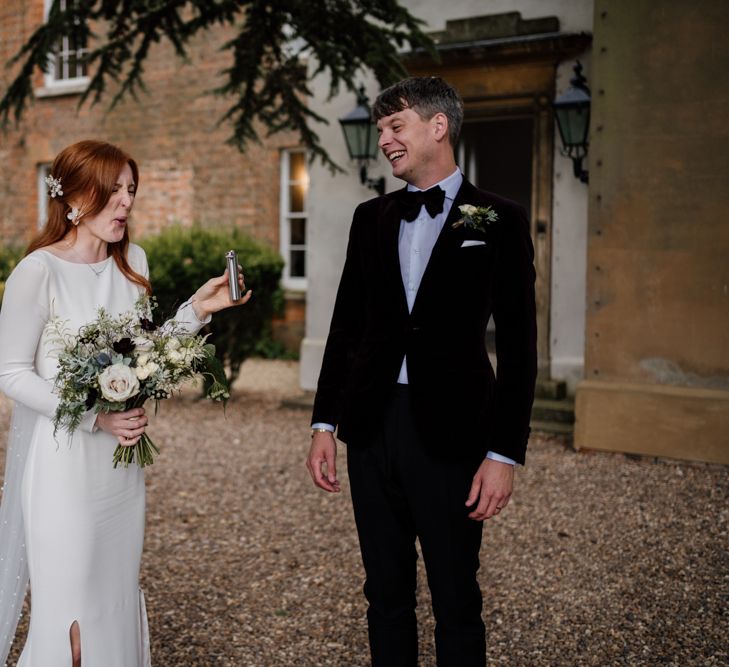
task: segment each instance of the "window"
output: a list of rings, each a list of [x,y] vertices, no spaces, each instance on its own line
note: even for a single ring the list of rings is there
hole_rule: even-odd
[[[281,153],[281,208],[280,249],[285,262],[283,278],[283,286],[288,289],[305,290],[307,286],[306,279],[306,265],[307,223],[306,204],[309,181],[307,155],[304,149],[286,149]]]
[[[37,171],[38,215],[37,228],[41,229],[46,225],[48,214],[48,186],[45,182],[45,178],[50,174],[50,163],[38,164]]]
[[[45,75],[45,87],[35,93],[39,96],[82,92],[88,84],[87,68],[85,57],[88,51],[86,43],[81,41],[77,35],[70,34],[62,36],[59,41],[53,53],[49,54],[50,64],[49,70]],[[59,0],[59,9],[64,10],[68,8],[68,4],[77,0]],[[54,0],[45,0],[45,14],[47,18]]]

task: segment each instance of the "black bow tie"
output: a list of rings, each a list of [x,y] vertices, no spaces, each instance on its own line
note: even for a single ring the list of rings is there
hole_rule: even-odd
[[[435,186],[425,191],[405,191],[401,193],[398,198],[398,203],[400,208],[401,218],[408,222],[412,222],[418,215],[422,206],[425,205],[428,214],[433,218],[443,211],[443,205],[445,197],[445,192],[440,186]]]

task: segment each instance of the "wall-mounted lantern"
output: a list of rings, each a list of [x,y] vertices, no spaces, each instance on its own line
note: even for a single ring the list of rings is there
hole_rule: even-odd
[[[379,151],[378,146],[378,135],[376,125],[372,122],[371,113],[364,87],[360,87],[357,97],[357,104],[354,110],[339,119],[344,135],[350,159],[357,161],[360,166],[360,179],[362,184],[374,190],[381,195],[385,193],[385,180],[383,176],[377,179],[369,179],[367,171],[367,167],[370,160],[376,160]]]
[[[553,104],[557,123],[563,145],[562,154],[572,159],[574,176],[584,183],[588,183],[588,171],[582,168],[582,161],[587,156],[589,142],[588,137],[589,130],[591,97],[586,78],[582,74],[582,65],[578,60],[574,67],[574,76],[570,82],[570,87],[561,95],[556,98]]]

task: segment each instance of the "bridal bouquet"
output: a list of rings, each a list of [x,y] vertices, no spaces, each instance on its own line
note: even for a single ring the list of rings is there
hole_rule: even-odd
[[[153,298],[142,296],[131,311],[113,318],[101,307],[96,320],[84,326],[75,334],[70,334],[61,320],[52,320],[52,331],[60,347],[55,391],[61,398],[54,417],[54,436],[60,427],[71,433],[78,427],[85,412],[93,408],[97,412],[124,411],[141,406],[149,399],[155,400],[155,410],[160,400],[170,397],[187,380],[200,374],[209,377],[207,396],[216,401],[225,401],[230,396],[223,366],[215,356],[214,346],[205,342],[207,337],[181,332],[172,319],[159,328],[151,322],[151,312],[155,305]],[[159,450],[145,432],[134,446],[117,446],[113,459],[114,468],[120,463],[125,467],[136,460],[140,468],[151,464]]]

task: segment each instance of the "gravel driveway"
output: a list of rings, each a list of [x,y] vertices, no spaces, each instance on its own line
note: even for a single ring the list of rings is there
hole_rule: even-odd
[[[220,407],[196,400],[192,394],[164,403],[150,430],[163,452],[148,473],[147,533],[141,576],[148,606],[154,667],[198,666],[285,667],[294,665],[352,667],[368,665],[361,567],[346,479],[343,448],[339,467],[345,493],[332,497],[313,488],[303,464],[309,441],[307,412],[279,407],[282,398],[298,393],[296,362],[248,361],[224,417]],[[507,511],[486,523],[480,576],[489,643],[489,667],[654,666],[706,667],[729,664],[729,470],[725,467],[594,453],[574,453],[561,439],[533,436],[527,466],[517,472],[516,493]],[[422,666],[434,666],[433,624],[421,562],[419,594]],[[7,428],[9,403],[0,400],[0,426]],[[17,659],[17,643],[9,665]]]

